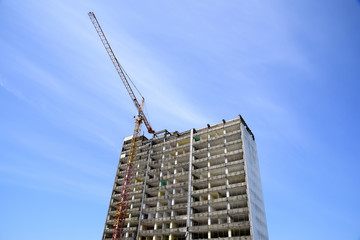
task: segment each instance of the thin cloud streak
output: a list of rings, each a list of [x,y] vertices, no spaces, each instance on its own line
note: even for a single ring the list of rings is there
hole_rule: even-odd
[[[57,176],[53,174],[49,175],[45,175],[42,173],[36,173],[32,174],[27,171],[23,171],[18,168],[10,166],[0,166],[0,172],[5,175],[9,175],[24,178],[24,179],[15,180],[13,177],[9,178],[0,178],[0,181],[4,183],[9,182],[12,184],[21,185],[27,188],[59,194],[59,193],[67,195],[69,194],[69,188],[73,191],[80,191],[94,196],[104,198],[106,186],[103,186],[95,182],[83,181],[72,180],[66,177]]]
[[[59,79],[55,76],[50,74],[45,70],[41,68],[25,57],[17,57],[16,62],[23,67],[30,77],[32,82],[38,84],[40,92],[51,96],[55,95],[58,99],[57,102],[66,102],[72,105],[75,104],[84,109],[91,109],[97,111],[97,115],[101,111],[100,108],[94,109],[91,103],[87,104],[89,99],[86,99],[86,94],[90,93],[94,93],[101,89],[101,98],[108,98],[110,103],[124,107],[132,112],[133,107],[127,96],[121,96],[122,101],[117,101],[119,98],[119,92],[124,95],[123,87],[116,74],[110,61],[102,62],[96,61],[95,59],[107,57],[105,52],[95,32],[92,28],[93,36],[90,37],[88,34],[71,36],[74,38],[78,37],[82,39],[86,38],[90,39],[90,45],[77,49],[77,53],[85,59],[87,59],[87,64],[96,66],[98,72],[109,74],[110,78],[104,82],[104,79],[94,80],[89,84],[88,81],[82,81],[85,83],[81,89],[77,90],[61,79]],[[208,118],[200,116],[198,111],[192,107],[186,100],[186,97],[176,94],[176,85],[172,86],[170,81],[165,82],[161,80],[162,78],[156,75],[157,72],[166,72],[165,67],[157,63],[157,69],[151,69],[146,76],[140,75],[139,79],[145,79],[149,84],[143,90],[147,92],[151,92],[151,107],[148,103],[149,108],[158,109],[161,111],[150,115],[174,116],[172,117],[183,122],[187,122],[193,125],[200,122],[204,122]],[[70,14],[74,18],[71,20],[64,20],[62,16],[64,13],[57,10],[55,15],[49,6],[41,6],[42,12],[51,12],[53,17],[59,21],[63,22],[63,25],[67,28],[74,25],[72,20],[81,18],[79,14]],[[134,39],[128,38],[122,45],[127,45],[132,46],[131,49],[143,49],[139,52],[149,51],[144,46],[136,42]],[[141,61],[141,63],[132,69],[148,69],[149,65],[141,65],[142,62],[155,62],[145,55],[146,61]],[[89,53],[88,49],[95,49],[101,50],[101,52],[95,51],[93,56],[102,55],[98,57],[89,57]],[[134,54],[128,51],[123,51],[122,55],[128,56]],[[49,104],[38,98],[39,104],[45,106]],[[69,31],[78,32],[80,27],[75,28],[73,26]],[[41,26],[40,22],[34,22],[35,26],[41,30]],[[67,10],[67,6],[57,6],[61,9]],[[111,116],[111,112],[106,112],[105,118]],[[44,36],[41,31],[37,31],[37,35]],[[163,96],[165,92],[171,92],[172,94]],[[118,118],[113,116],[112,119],[115,123]],[[142,80],[138,84],[143,87]],[[63,45],[65,49],[71,47]],[[78,78],[78,80],[86,79],[90,78]],[[84,99],[79,101],[79,96]],[[51,111],[48,106],[47,111]],[[83,97],[78,95],[82,93]],[[170,99],[178,99],[176,101]],[[88,25],[91,25],[90,20]],[[106,97],[111,95],[111,98]]]

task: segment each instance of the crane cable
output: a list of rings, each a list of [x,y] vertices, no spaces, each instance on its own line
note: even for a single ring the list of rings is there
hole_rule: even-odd
[[[131,79],[130,77],[122,66],[119,64],[122,70],[130,81],[141,97],[144,98],[143,96],[138,89]]]

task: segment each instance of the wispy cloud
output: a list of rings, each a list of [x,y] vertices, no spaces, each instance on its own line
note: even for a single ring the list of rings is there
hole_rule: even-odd
[[[4,177],[0,177],[0,182],[4,183],[8,183],[18,185],[31,189],[49,192],[57,194],[63,194],[67,195],[77,191],[91,195],[103,199],[105,196],[107,187],[96,182],[95,181],[91,182],[88,180],[74,180],[66,176],[60,176],[53,172],[51,174],[47,174],[43,172],[34,172],[32,173],[28,170],[21,169],[17,167],[13,166],[8,166],[0,165],[0,171]],[[7,176],[12,175],[12,178]],[[14,178],[15,175],[18,179]]]
[[[120,111],[125,111],[131,114],[135,112],[131,102],[123,88],[122,84],[113,67],[101,43],[86,14],[84,14],[82,6],[77,6],[81,11],[74,10],[74,6],[70,7],[66,4],[36,4],[37,11],[41,11],[40,18],[45,18],[51,14],[51,21],[47,23],[33,19],[34,13],[26,13],[23,17],[31,23],[32,27],[31,31],[40,38],[44,37],[50,43],[46,45],[61,59],[59,49],[60,45],[63,50],[73,51],[77,59],[85,59],[85,63],[77,63],[76,67],[81,75],[69,77],[76,77],[77,86],[72,85],[72,81],[63,77],[61,73],[52,73],[36,64],[28,57],[18,52],[14,61],[26,72],[26,76],[44,97],[39,96],[32,96],[38,105],[51,112],[56,109],[53,102],[67,104],[74,108],[95,113],[115,122],[119,122],[119,117],[114,114],[115,107],[120,107]],[[159,116],[171,116],[168,120],[175,119],[182,122],[186,122],[191,125],[205,121],[206,117],[201,115],[201,111],[188,101],[186,95],[178,92],[176,81],[181,81],[181,78],[165,81],[165,76],[170,70],[157,60],[149,49],[132,37],[123,33],[121,50],[119,54],[125,63],[128,57],[138,53],[143,57],[141,61],[132,60],[130,64],[126,64],[129,68],[128,72],[136,76],[138,86],[147,94],[148,106],[151,115],[155,118]],[[50,24],[55,22],[63,26],[66,31],[71,32],[71,36],[66,35],[59,41],[56,33],[50,31]],[[70,42],[84,42],[83,46],[74,47]],[[74,119],[82,119],[71,116],[71,120],[63,113],[66,121],[77,121]],[[22,88],[11,83],[6,83],[14,89]],[[105,99],[111,108],[102,106]],[[90,77],[89,73],[97,73],[97,77]],[[100,102],[90,98],[94,96],[99,97]],[[92,66],[96,66],[95,70],[87,71]],[[59,46],[53,47],[52,41]],[[171,76],[177,76],[173,72]],[[117,42],[115,38],[112,42]],[[61,9],[56,11],[53,9]],[[62,63],[57,67],[61,67]]]

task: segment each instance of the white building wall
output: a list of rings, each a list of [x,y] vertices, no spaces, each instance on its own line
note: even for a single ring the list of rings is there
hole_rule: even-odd
[[[254,240],[269,240],[268,235],[266,219],[263,197],[259,165],[256,147],[256,144],[252,137],[246,129],[244,125],[242,131],[243,132],[244,146],[247,176],[249,189],[250,207]]]

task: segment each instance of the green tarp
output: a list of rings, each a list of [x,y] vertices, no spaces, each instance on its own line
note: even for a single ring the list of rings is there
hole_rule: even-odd
[[[192,138],[196,141],[200,141],[201,139],[201,137],[199,136],[195,136]]]
[[[159,186],[166,186],[167,184],[167,180],[160,180],[159,182]]]

